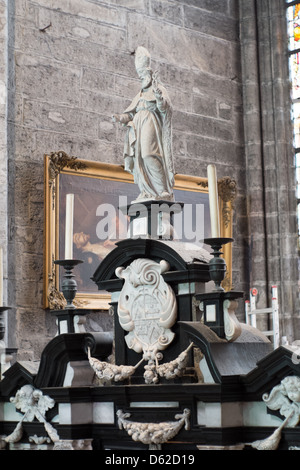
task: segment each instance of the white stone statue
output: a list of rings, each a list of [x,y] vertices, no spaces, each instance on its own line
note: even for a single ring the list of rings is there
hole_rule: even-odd
[[[123,114],[115,114],[111,117],[115,121],[127,126],[127,131],[124,148],[125,170],[133,174],[135,182],[141,191],[137,199],[140,202],[148,200],[164,200],[173,201],[174,171],[172,155],[172,129],[171,125],[172,109],[169,97],[165,89],[159,82],[157,72],[153,72],[150,66],[151,60],[149,52],[143,47],[138,47],[135,53],[135,64],[137,73],[141,81],[141,90],[135,97]]]

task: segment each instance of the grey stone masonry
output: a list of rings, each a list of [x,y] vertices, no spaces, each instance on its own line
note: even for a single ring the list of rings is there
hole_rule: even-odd
[[[272,285],[278,285],[282,332],[290,339],[297,339],[299,335],[298,272],[295,179],[292,130],[290,116],[290,89],[287,54],[287,38],[285,2],[277,1],[260,0],[256,1],[240,1],[241,34],[243,81],[245,148],[247,175],[249,233],[248,247],[250,260],[249,279],[252,287],[257,287],[260,292],[259,307],[265,307],[271,304]]]
[[[7,124],[9,148],[9,236],[3,235],[9,242],[9,293],[14,309],[10,317],[10,346],[16,346],[23,360],[35,360],[55,330],[50,315],[42,309],[43,267],[43,154],[61,149],[79,158],[121,164],[124,133],[122,129],[112,125],[111,114],[123,110],[140,87],[135,71],[133,52],[139,44],[147,47],[152,54],[153,64],[170,93],[174,109],[173,140],[176,172],[206,176],[207,163],[217,163],[219,177],[228,175],[236,179],[240,188],[239,205],[243,205],[244,168],[243,151],[241,80],[237,3],[230,0],[215,1],[135,0],[9,0],[8,20],[10,32],[7,50],[9,61],[7,77],[9,99]],[[243,285],[243,276],[239,268],[233,275],[238,287]],[[239,232],[239,215],[235,216],[235,233]]]
[[[8,241],[8,181],[7,177],[8,167],[7,128],[7,71],[8,67],[6,49],[7,51],[7,2],[4,0],[0,0],[0,222],[0,248],[3,254],[3,282],[4,286],[3,293],[3,301],[4,305],[8,306],[7,291],[7,263]],[[5,313],[4,318],[6,324],[6,315]]]
[[[173,131],[173,145],[176,173],[206,176],[208,163],[216,163],[218,177],[229,176],[236,180],[238,188],[234,214],[234,237],[233,280],[235,290],[249,290],[249,259],[253,259],[250,276],[266,290],[271,279],[269,270],[277,272],[276,258],[287,252],[287,261],[291,255],[292,235],[282,238],[286,221],[293,221],[293,211],[286,204],[290,188],[288,179],[278,180],[278,175],[287,170],[285,163],[279,158],[285,148],[287,137],[281,138],[280,126],[285,116],[283,109],[265,108],[263,125],[267,127],[268,119],[277,126],[275,136],[262,142],[260,119],[262,115],[258,94],[268,92],[263,82],[258,85],[257,70],[257,39],[253,39],[252,1],[219,0],[0,0],[0,39],[1,53],[7,59],[0,72],[0,123],[0,143],[6,130],[6,141],[0,152],[7,156],[0,163],[0,178],[8,189],[7,203],[1,197],[0,210],[0,232],[8,249],[8,288],[9,302],[14,308],[10,316],[9,333],[10,347],[17,347],[19,360],[36,360],[55,331],[51,314],[42,309],[43,279],[43,225],[44,219],[43,155],[60,149],[79,158],[122,165],[124,130],[111,122],[112,113],[122,112],[139,89],[139,83],[135,71],[133,53],[138,45],[148,48],[152,56],[152,69],[157,69],[161,80],[170,93],[174,108]],[[280,187],[281,215],[279,238],[271,231],[273,211],[269,211],[264,220],[264,207],[273,180]],[[271,141],[276,149],[269,167],[261,167],[262,144],[266,161]],[[283,11],[279,15],[275,5],[272,9],[275,27],[282,28]],[[108,323],[104,313],[95,317],[99,322]],[[270,252],[271,242],[280,245],[280,250]],[[272,266],[267,265],[266,254],[269,249],[269,260],[273,252]],[[266,249],[266,220],[268,220],[268,249]],[[274,84],[279,88],[284,81],[284,76]],[[6,116],[1,99],[6,96]],[[242,57],[240,39],[240,18],[242,29]],[[278,163],[277,180],[272,171]],[[244,136],[246,141],[246,159],[244,151]],[[243,122],[243,110],[248,117]],[[1,184],[1,194],[7,190]],[[264,26],[259,23],[261,34]],[[253,257],[248,256],[251,247]],[[243,319],[243,307],[239,315]],[[282,264],[280,269],[289,269]],[[5,232],[7,222],[10,228]]]

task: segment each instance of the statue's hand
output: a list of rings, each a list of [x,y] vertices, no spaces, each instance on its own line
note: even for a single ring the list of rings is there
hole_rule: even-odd
[[[116,114],[113,114],[112,117],[112,122],[120,122],[120,115]]]

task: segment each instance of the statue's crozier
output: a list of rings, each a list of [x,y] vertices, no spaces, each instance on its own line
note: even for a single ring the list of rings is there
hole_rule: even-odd
[[[150,66],[151,60],[149,52],[144,47],[138,47],[135,54],[135,64],[138,75],[141,81],[141,90],[135,97],[123,114],[113,116],[113,120],[118,121],[127,126],[127,131],[124,148],[125,170],[133,174],[135,182],[141,191],[136,201],[157,200],[164,200],[173,201],[174,172],[172,154],[172,130],[171,126],[172,110],[168,95],[164,87],[158,82],[157,74],[153,72]]]

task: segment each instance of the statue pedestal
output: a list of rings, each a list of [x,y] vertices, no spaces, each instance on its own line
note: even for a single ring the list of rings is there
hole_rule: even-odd
[[[57,327],[58,331],[57,334],[59,334],[85,332],[84,324],[86,320],[85,321],[85,316],[93,312],[89,309],[85,309],[79,308],[81,309],[69,309],[51,310],[51,315],[55,316],[57,320]]]
[[[140,238],[163,239],[173,240],[174,236],[174,215],[182,212],[184,204],[179,202],[162,200],[148,200],[141,202],[134,202],[124,207],[120,207],[120,210],[130,218],[129,233],[129,238]]]

